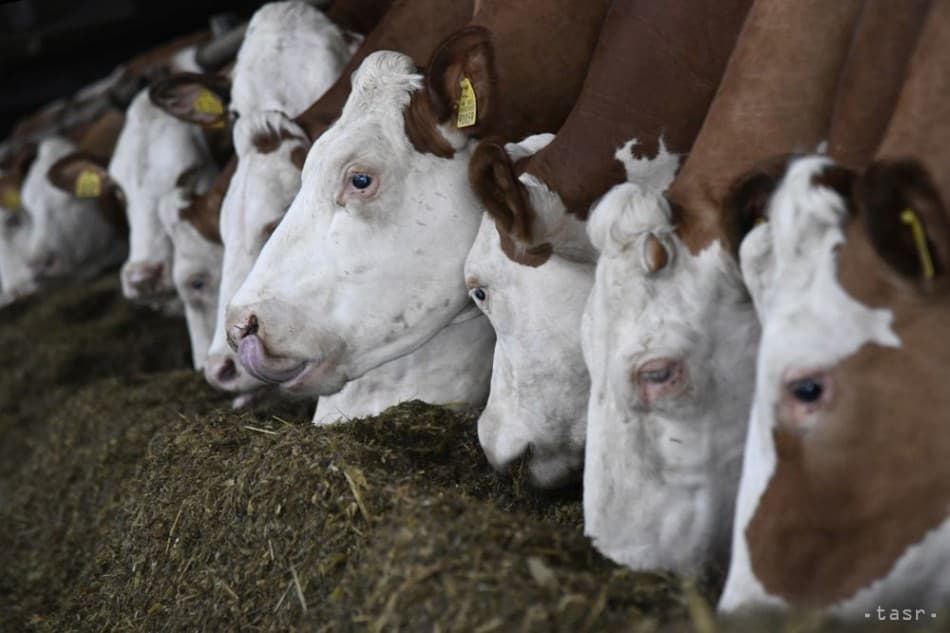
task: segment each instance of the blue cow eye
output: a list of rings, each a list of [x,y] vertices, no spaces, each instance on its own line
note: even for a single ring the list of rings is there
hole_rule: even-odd
[[[478,288],[474,290],[473,295],[478,301],[484,301],[487,296],[485,292],[482,288]]]
[[[351,183],[356,189],[360,190],[364,190],[371,186],[372,182],[373,182],[372,177],[366,174],[356,174],[351,177]]]
[[[790,393],[799,401],[805,403],[814,403],[821,399],[824,389],[820,381],[812,379],[803,379],[790,384]]]

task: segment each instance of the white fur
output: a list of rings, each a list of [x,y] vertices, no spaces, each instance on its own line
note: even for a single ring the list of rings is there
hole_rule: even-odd
[[[309,4],[299,1],[265,3],[252,17],[236,59],[233,75],[230,108],[242,116],[256,111],[275,110],[293,117],[303,111],[332,85],[351,56],[350,48],[346,43],[343,32],[320,11]]]
[[[847,212],[841,198],[829,189],[812,185],[812,178],[832,162],[825,157],[810,157],[793,162],[768,207],[769,222],[756,228],[744,241],[741,251],[742,269],[763,326],[757,365],[756,386],[735,519],[730,570],[719,607],[723,612],[749,607],[785,604],[781,599],[769,595],[752,572],[744,532],[775,469],[776,458],[772,432],[775,426],[775,412],[781,394],[782,378],[787,370],[829,367],[856,352],[866,342],[888,346],[901,345],[891,327],[893,314],[887,309],[870,309],[849,296],[837,281],[836,250],[844,241],[844,224]],[[858,602],[887,599],[884,590],[857,597]]]
[[[601,252],[594,285],[582,321],[582,345],[591,380],[584,478],[585,531],[601,551],[617,561],[635,568],[663,568],[693,574],[709,563],[721,562],[727,546],[753,377],[753,358],[759,329],[733,259],[717,240],[693,256],[676,234],[669,205],[662,195],[679,162],[663,148],[656,160],[633,161],[626,145],[617,155],[626,159],[631,182],[613,188],[596,206],[589,223],[590,238]],[[633,380],[639,366],[656,359],[673,359],[685,362],[689,385],[680,396],[649,403],[641,402]],[[670,264],[653,274],[644,269],[642,251],[648,236],[658,239],[668,251]]]
[[[55,187],[47,177],[50,167],[59,159],[76,151],[77,146],[66,138],[52,137],[39,143],[37,156],[25,178],[21,194],[24,207],[30,217],[30,238],[27,250],[27,263],[37,271],[36,263],[50,257],[56,258],[53,266],[43,271],[43,276],[60,278],[69,277],[87,278],[122,260],[126,253],[125,243],[105,219],[96,200],[77,198]]]
[[[128,286],[126,272],[132,264],[162,264],[165,271],[165,284],[170,291],[173,286],[171,276],[171,243],[159,220],[158,207],[161,198],[175,189],[177,180],[181,173],[194,166],[200,167],[195,192],[204,192],[210,185],[218,172],[199,126],[178,120],[151,103],[146,90],[135,97],[127,112],[126,120],[109,165],[109,174],[122,189],[126,200],[126,210],[130,227],[129,256],[123,271],[123,291],[128,298],[136,298],[137,294]]]
[[[422,80],[410,58],[395,52],[378,52],[368,56],[353,77],[353,90],[339,120],[311,148],[303,171],[301,189],[227,310],[229,329],[253,311],[259,322],[259,335],[273,357],[305,361],[308,369],[284,388],[294,394],[329,395],[340,391],[348,382],[422,348],[472,309],[463,282],[463,264],[480,224],[479,207],[466,181],[470,147],[461,148],[451,160],[417,152],[405,135],[403,113],[412,91],[420,89]],[[478,337],[460,337],[444,351],[464,381],[448,376],[425,377],[414,364],[407,369],[417,376],[417,392],[431,392],[430,401],[481,404],[487,395],[493,337],[488,321],[480,315],[471,320],[481,324]],[[380,189],[372,200],[337,203],[347,169],[355,164],[376,173]],[[392,405],[403,396],[391,392]]]
[[[37,290],[39,285],[27,264],[28,248],[30,237],[30,217],[24,210],[13,210],[0,207],[0,286],[6,303],[30,294]]]
[[[183,303],[190,340],[194,367],[199,370],[204,367],[214,330],[223,255],[223,247],[204,238],[191,223],[181,218],[179,213],[190,203],[190,196],[186,191],[177,188],[162,197],[159,204],[159,215],[164,229],[173,243],[172,276],[176,291]]]

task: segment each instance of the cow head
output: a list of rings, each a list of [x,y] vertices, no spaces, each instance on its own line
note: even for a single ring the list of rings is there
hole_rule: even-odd
[[[88,276],[121,259],[125,253],[124,236],[107,213],[122,218],[120,204],[109,187],[103,166],[76,153],[76,146],[66,138],[54,137],[40,143],[37,157],[23,184],[22,198],[30,219],[30,237],[26,260],[35,278],[49,280],[73,276]]]
[[[490,462],[499,470],[504,470],[516,459],[528,452],[532,480],[541,487],[557,486],[579,473],[583,455],[589,380],[580,347],[579,331],[581,315],[593,281],[593,267],[554,256],[545,258],[543,265],[524,265],[511,260],[504,247],[510,238],[499,220],[486,213],[465,265],[465,277],[470,296],[492,323],[496,336],[490,396],[478,424],[479,440]],[[514,158],[532,154],[551,141],[552,135],[546,134],[528,138],[518,144],[509,144],[505,149]]]
[[[246,373],[233,351],[228,347],[225,314],[226,307],[251,270],[265,243],[278,225],[300,188],[301,170],[311,143],[304,130],[280,112],[260,112],[241,117],[235,122],[234,135],[238,164],[223,202],[221,212],[221,231],[224,248],[222,273],[215,330],[205,371],[206,378],[213,387],[231,392],[246,392],[262,386],[262,382]]]
[[[768,221],[752,231],[741,246],[742,269],[763,325],[753,404],[735,524],[732,567],[719,608],[728,611],[750,606],[781,605],[832,607],[854,615],[884,604],[891,608],[945,606],[950,589],[945,572],[950,557],[948,515],[950,504],[950,467],[943,457],[950,448],[946,427],[950,398],[943,375],[950,358],[950,348],[942,334],[950,317],[948,269],[950,262],[950,216],[926,171],[915,161],[877,161],[858,177],[821,156],[794,160],[782,178],[747,180],[748,198],[762,198]]]
[[[194,207],[208,202],[205,197],[193,195],[184,189],[177,188],[163,196],[159,203],[159,218],[173,245],[172,278],[178,295],[183,303],[191,345],[194,367],[199,370],[204,367],[214,331],[220,282],[223,253],[219,238],[213,228],[201,221],[203,211]]]
[[[124,194],[130,231],[129,257],[122,269],[123,292],[127,298],[148,303],[170,299],[174,294],[171,241],[162,227],[158,212],[159,200],[178,187],[193,193],[203,191],[209,186],[217,172],[209,147],[199,127],[183,122],[168,114],[151,102],[147,93],[142,92],[135,98],[127,113],[126,121],[109,164],[108,177]]]
[[[255,375],[297,393],[330,394],[374,368],[419,348],[470,307],[463,277],[463,262],[479,228],[479,208],[467,184],[468,139],[452,124],[439,124],[434,112],[446,104],[428,101],[423,80],[408,55],[379,51],[367,57],[352,77],[352,92],[338,121],[313,144],[303,168],[301,189],[228,308],[228,334],[244,365]]]
[[[758,328],[732,253],[717,239],[695,254],[682,241],[672,207],[663,194],[679,164],[661,145],[656,158],[633,159],[628,146],[618,152],[618,159],[626,163],[628,182],[609,191],[596,206],[589,222],[589,235],[600,253],[595,282],[582,320],[581,341],[591,380],[584,479],[585,530],[600,550],[621,563],[637,568],[666,568],[685,573],[698,573],[708,562],[720,562],[726,552],[752,381],[752,364]]]
[[[7,158],[0,168],[0,287],[7,300],[13,299],[30,294],[38,288],[38,282],[27,264],[27,250],[29,239],[30,218],[23,208],[22,195],[23,180],[36,157],[36,145],[28,145]]]

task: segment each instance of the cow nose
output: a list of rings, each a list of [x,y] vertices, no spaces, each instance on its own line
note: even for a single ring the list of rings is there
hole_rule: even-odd
[[[249,336],[257,334],[259,327],[258,317],[253,312],[249,312],[236,319],[229,328],[229,344],[235,349],[240,341]]]
[[[155,294],[162,290],[162,282],[164,270],[164,264],[139,263],[130,265],[125,270],[125,277],[128,285],[138,296],[146,296]]]
[[[57,261],[56,253],[50,252],[43,252],[38,255],[31,257],[28,262],[29,267],[34,276],[45,276],[50,274],[55,268]]]

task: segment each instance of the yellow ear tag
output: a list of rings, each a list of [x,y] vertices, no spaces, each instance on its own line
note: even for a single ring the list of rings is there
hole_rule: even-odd
[[[100,175],[92,169],[88,168],[82,170],[76,180],[75,189],[75,196],[81,198],[98,198],[101,194],[102,184]]]
[[[18,189],[12,187],[8,187],[3,192],[2,198],[0,198],[0,206],[9,211],[16,211],[20,209],[21,205],[21,198]]]
[[[469,127],[475,125],[477,118],[477,97],[471,82],[467,77],[463,77],[459,82],[460,92],[458,106],[457,128]]]
[[[194,104],[195,111],[201,114],[217,117],[221,117],[225,112],[224,104],[219,97],[206,88],[202,88],[199,92],[195,99]],[[217,128],[224,127],[225,123],[223,119],[218,119],[208,125]]]
[[[901,221],[905,224],[910,226],[918,253],[924,278],[930,280],[934,278],[935,272],[931,254],[927,242],[926,234],[922,224],[916,213],[911,209],[906,209],[900,215]]]

